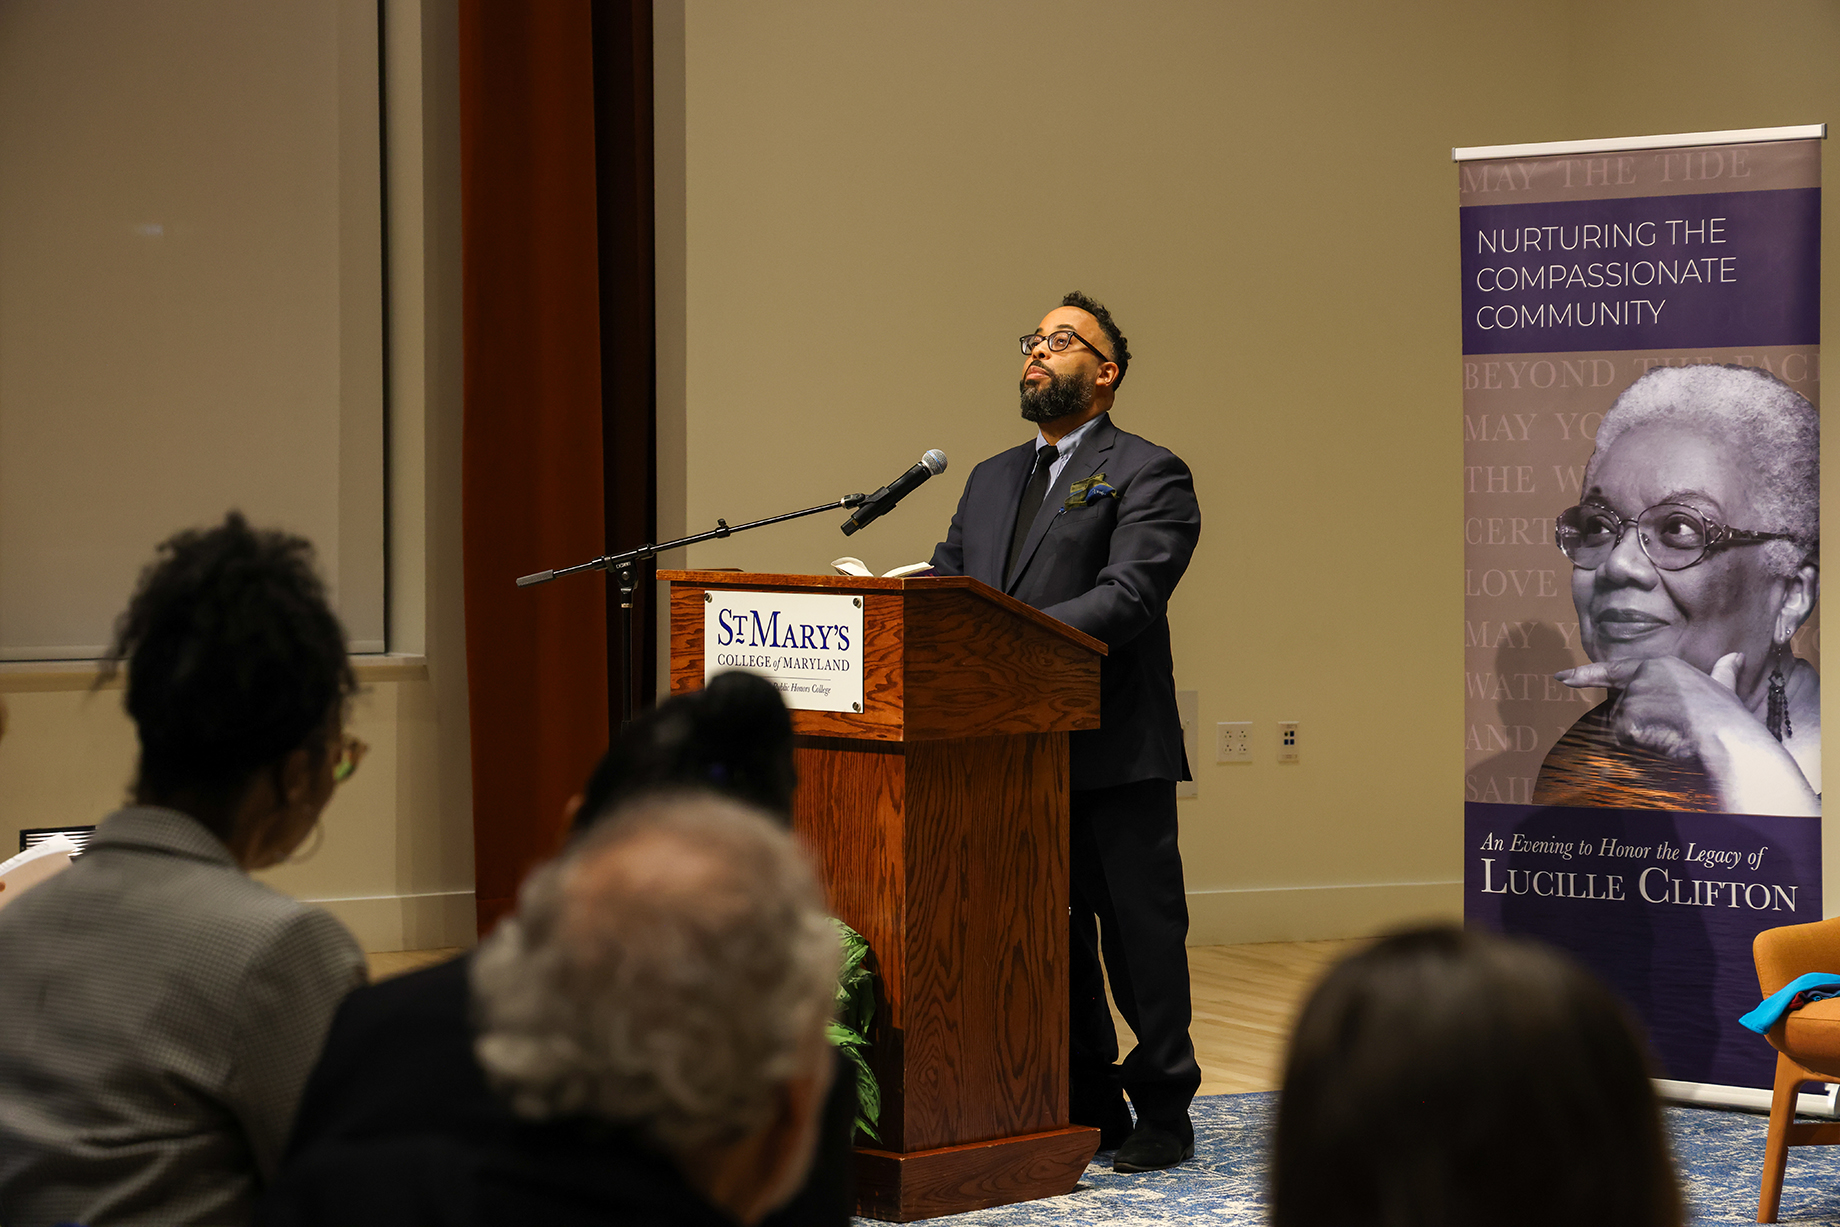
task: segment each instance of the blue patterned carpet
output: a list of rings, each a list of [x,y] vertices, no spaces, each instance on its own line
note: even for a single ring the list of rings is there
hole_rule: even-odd
[[[1667,1113],[1693,1224],[1754,1224],[1767,1125],[1766,1116],[1745,1112],[1669,1107]],[[1779,1223],[1840,1225],[1840,1145],[1792,1148],[1788,1158]]]
[[[1132,1175],[1113,1174],[1106,1153],[1087,1172],[1076,1191],[1066,1196],[932,1220],[940,1224],[1000,1227],[1100,1223],[1131,1227],[1169,1227],[1188,1223],[1251,1226],[1264,1223],[1264,1147],[1276,1096],[1267,1093],[1202,1097],[1191,1110],[1197,1133],[1196,1158],[1170,1171]],[[1767,1121],[1762,1115],[1697,1108],[1666,1108],[1694,1225],[1753,1224]],[[1780,1222],[1840,1226],[1840,1146],[1797,1148],[1790,1153]]]

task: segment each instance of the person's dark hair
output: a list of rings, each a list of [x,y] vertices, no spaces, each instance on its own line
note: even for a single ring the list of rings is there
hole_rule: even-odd
[[[791,718],[777,689],[760,675],[734,670],[717,675],[705,688],[670,697],[643,716],[608,750],[589,779],[573,827],[577,835],[622,804],[646,793],[684,788],[703,788],[758,807],[789,825],[796,779]]]
[[[1274,1148],[1271,1222],[1277,1227],[1519,1227],[1609,1227],[1679,1227],[1682,1206],[1642,1043],[1622,1006],[1602,984],[1564,955],[1534,943],[1437,926],[1392,936],[1336,966],[1312,993],[1293,1035],[1280,1101]]]
[[[186,810],[221,838],[228,839],[237,803],[253,779],[304,746],[316,756],[330,752],[324,735],[355,688],[342,630],[312,564],[312,546],[300,537],[253,528],[234,510],[214,529],[181,531],[160,545],[156,559],[143,570],[129,606],[118,620],[102,678],[106,681],[125,660],[127,667],[125,706],[137,726],[141,751],[134,795],[142,802],[167,803],[185,797]]]
[[[1082,292],[1076,290],[1064,295],[1060,305],[1080,309],[1094,316],[1108,340],[1113,362],[1118,366],[1118,376],[1113,385],[1114,390],[1122,384],[1128,368],[1130,357],[1126,338],[1115,323],[1106,307]]]

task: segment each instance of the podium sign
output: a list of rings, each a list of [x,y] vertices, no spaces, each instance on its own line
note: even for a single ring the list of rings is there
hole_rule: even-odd
[[[726,656],[807,657],[821,626],[842,627],[859,667],[824,671],[857,680],[860,709],[791,706],[799,780],[793,823],[815,852],[834,913],[868,939],[878,988],[870,1058],[883,1092],[878,1145],[857,1148],[857,1209],[866,1216],[902,1222],[1071,1192],[1098,1144],[1098,1131],[1068,1121],[1068,732],[1098,727],[1099,641],[964,576],[908,579],[664,571],[671,593],[671,687],[679,692],[700,686]],[[857,633],[842,615],[788,611],[840,611],[839,600],[858,611]],[[785,646],[794,621],[797,648]]]
[[[703,681],[732,668],[758,673],[776,686],[789,709],[860,713],[863,709],[863,598],[859,595],[707,590],[704,594]]]

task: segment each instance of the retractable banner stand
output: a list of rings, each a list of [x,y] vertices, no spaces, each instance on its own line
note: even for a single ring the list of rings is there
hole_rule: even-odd
[[[1750,946],[1760,930],[1821,919],[1818,563],[1820,127],[1455,151],[1460,193],[1465,461],[1466,915],[1470,924],[1544,939],[1570,951],[1616,988],[1644,1020],[1664,1076],[1699,1098],[1749,1103],[1773,1081],[1774,1051],[1737,1021],[1760,997]]]

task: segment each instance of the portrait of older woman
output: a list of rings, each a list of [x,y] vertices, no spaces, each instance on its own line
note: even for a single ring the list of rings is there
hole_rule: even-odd
[[[1653,368],[1624,390],[1604,417],[1583,476],[1581,502],[1557,517],[1555,542],[1570,559],[1580,642],[1591,663],[1558,674],[1571,687],[1609,689],[1609,697],[1576,722],[1545,758],[1533,794],[1534,804],[1792,815],[1820,814],[1819,677],[1814,666],[1792,654],[1790,640],[1812,613],[1818,596],[1819,422],[1815,407],[1780,380],[1757,368],[1707,365]]]

